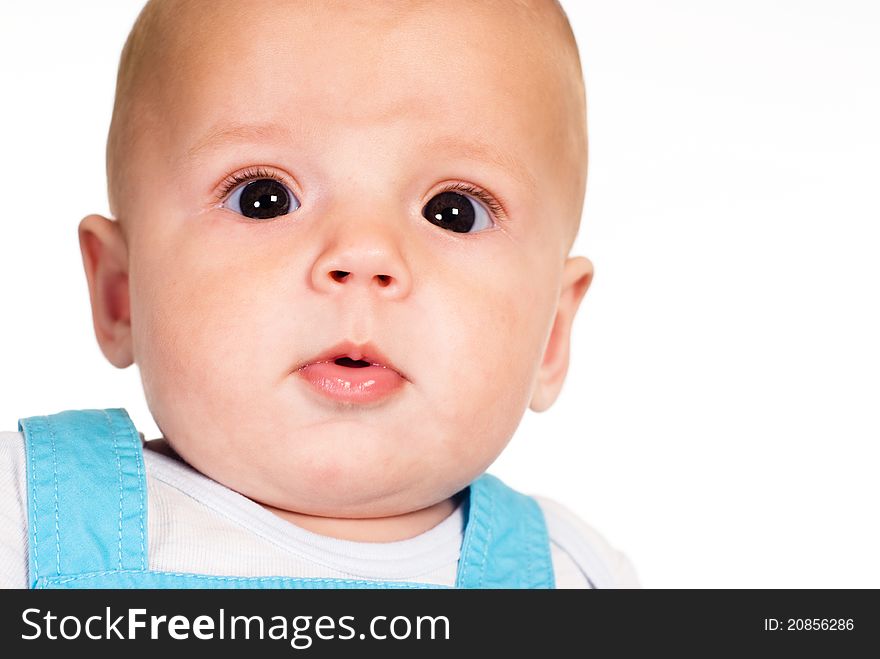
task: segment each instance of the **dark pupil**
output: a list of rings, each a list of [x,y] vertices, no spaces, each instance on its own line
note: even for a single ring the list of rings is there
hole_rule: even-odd
[[[273,179],[260,179],[251,182],[243,188],[240,198],[240,206],[244,216],[255,219],[269,219],[285,214],[289,211],[290,199],[283,185]]]
[[[457,232],[468,233],[474,224],[475,216],[472,204],[467,197],[452,191],[446,191],[435,196],[427,203],[423,211],[423,216],[437,226]]]

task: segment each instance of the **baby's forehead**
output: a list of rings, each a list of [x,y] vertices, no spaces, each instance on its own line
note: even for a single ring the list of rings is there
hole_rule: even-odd
[[[409,85],[420,92],[439,92],[457,97],[459,108],[466,108],[481,87],[507,95],[492,107],[473,108],[482,112],[518,113],[545,91],[564,92],[573,87],[576,96],[582,85],[576,45],[564,14],[555,0],[409,0],[310,2],[303,0],[251,0],[247,3],[228,0],[149,0],[126,45],[120,65],[118,91],[133,96],[145,87],[165,97],[164,108],[179,115],[187,98],[200,95],[206,78],[219,75],[227,78],[229,100],[247,95],[258,86],[308,89],[307,83],[318,81],[322,95],[332,97],[337,89],[345,93],[347,101],[386,95],[389,90]],[[523,98],[515,95],[517,89],[526,92]],[[267,62],[284,66],[263,67]]]
[[[560,127],[581,120],[582,82],[577,54],[565,17],[554,0],[456,0],[361,2],[321,2],[256,0],[246,3],[211,0],[151,0],[128,40],[121,64],[114,121],[123,129],[126,109],[136,118],[138,102],[127,104],[122,96],[138,99],[152,113],[154,125],[167,133],[167,147],[205,156],[212,140],[235,137],[278,139],[278,124],[308,135],[315,141],[331,139],[349,130],[356,137],[385,124],[407,132],[419,146],[428,139],[512,166],[523,183],[534,183],[535,169],[549,164],[580,159],[579,146],[564,136],[578,132]],[[547,164],[534,160],[544,151]]]
[[[237,61],[264,63],[268,54],[288,65],[288,78],[275,84],[301,87],[303,76],[322,73],[325,90],[341,88],[351,91],[357,82],[376,83],[370,88],[373,95],[382,95],[385,86],[417,82],[445,82],[444,73],[455,72],[470,62],[486,76],[484,82],[488,87],[492,76],[531,80],[530,90],[540,91],[539,80],[554,77],[579,85],[579,62],[572,68],[572,56],[577,61],[577,50],[567,19],[555,0],[413,0],[310,2],[303,0],[252,0],[248,3],[226,0],[151,0],[166,9],[157,15],[157,28],[144,35],[148,52],[160,54],[156,78],[222,72]],[[245,94],[260,78],[260,70],[252,69],[252,80],[230,80],[230,94]],[[467,88],[448,89],[466,101]],[[407,69],[419,74],[417,79],[407,78]],[[504,110],[515,111],[516,107],[509,103]],[[564,79],[573,72],[575,80]]]

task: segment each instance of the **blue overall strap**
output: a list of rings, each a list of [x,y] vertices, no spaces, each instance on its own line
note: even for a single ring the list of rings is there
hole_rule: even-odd
[[[456,588],[555,588],[555,582],[550,551],[550,542],[542,510],[533,498],[515,491],[490,474],[484,474],[471,484],[467,505],[467,521],[459,563]]]
[[[29,530],[29,581],[31,588],[47,578],[91,572],[115,570],[144,570],[147,564],[146,484],[140,439],[125,409],[66,410],[58,414],[19,419],[18,428],[25,438]]]

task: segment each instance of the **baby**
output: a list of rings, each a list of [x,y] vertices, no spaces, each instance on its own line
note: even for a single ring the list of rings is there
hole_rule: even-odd
[[[572,321],[593,276],[589,259],[568,256],[578,229],[585,189],[587,146],[583,80],[574,37],[562,8],[552,0],[326,0],[150,0],[139,16],[122,53],[106,155],[111,219],[91,214],[78,227],[96,334],[103,355],[119,369],[137,363],[149,409],[164,438],[145,442],[122,409],[77,410],[20,420],[18,432],[0,434],[0,500],[0,584],[13,587],[347,587],[627,587],[638,585],[630,561],[557,502],[516,492],[485,471],[507,445],[527,407],[539,413],[553,404],[567,374]]]

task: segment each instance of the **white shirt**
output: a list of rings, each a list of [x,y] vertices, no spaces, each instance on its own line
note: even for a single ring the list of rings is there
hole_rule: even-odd
[[[465,520],[461,504],[448,518],[418,536],[401,541],[377,543],[342,540],[307,531],[267,511],[258,504],[212,480],[183,463],[150,450],[144,450],[148,499],[148,567],[152,570],[220,575],[310,577],[419,582],[454,586]],[[557,588],[639,588],[637,576],[628,558],[608,544],[597,532],[556,501],[535,496],[544,514],[551,542],[551,555]],[[25,455],[23,434],[16,432],[0,432],[0,588],[27,588],[28,539]]]

